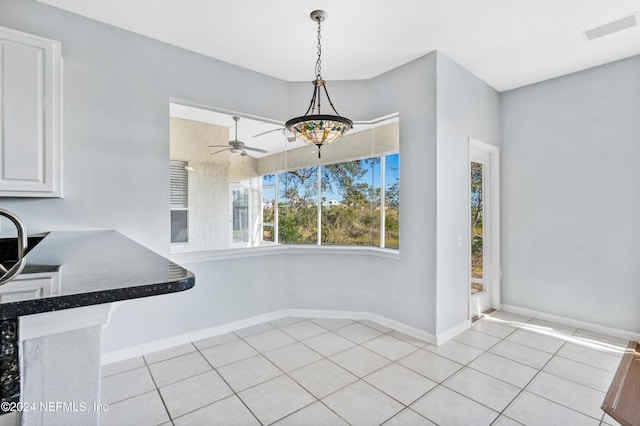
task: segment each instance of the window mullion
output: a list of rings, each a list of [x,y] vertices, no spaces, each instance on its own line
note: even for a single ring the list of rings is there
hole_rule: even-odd
[[[386,156],[382,155],[380,158],[380,247],[383,248],[385,247],[385,236],[386,232],[385,221],[385,195],[386,184],[385,180],[386,162]]]
[[[321,219],[321,207],[322,209],[321,200],[321,172],[322,166],[319,165],[317,169],[317,245],[321,245],[322,232]]]
[[[278,230],[279,216],[278,218],[279,212],[278,208],[279,204],[279,173],[275,173],[274,176],[275,183],[274,184],[274,243],[279,245],[279,234]]]

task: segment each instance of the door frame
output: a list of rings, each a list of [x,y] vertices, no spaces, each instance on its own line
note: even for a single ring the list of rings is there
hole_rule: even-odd
[[[490,307],[497,310],[501,309],[501,274],[500,251],[500,152],[498,147],[471,137],[468,137],[468,154],[472,148],[489,154],[489,224],[489,265],[485,264],[486,272],[488,272],[490,289]],[[467,222],[467,235],[471,235],[471,224],[469,219]],[[471,297],[470,290],[467,292],[469,300],[470,318],[471,316]],[[471,254],[469,249],[468,258],[468,271],[470,271],[471,259]],[[468,212],[467,217],[471,216],[470,203],[467,203]],[[470,167],[470,156],[468,156],[468,171]]]

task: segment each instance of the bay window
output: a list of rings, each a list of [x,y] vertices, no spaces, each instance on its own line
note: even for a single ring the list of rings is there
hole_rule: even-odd
[[[249,150],[243,155],[226,150],[212,149],[211,146],[224,146],[230,138],[228,122],[233,122],[228,115],[201,110],[193,116],[193,108],[171,104],[170,155],[182,161],[171,161],[171,253],[204,252],[221,249],[282,245],[363,246],[399,249],[399,142],[397,117],[382,119],[375,123],[359,124],[339,141],[323,148],[322,160],[317,158],[317,147],[297,141],[289,142],[275,125],[243,117],[238,128],[239,138],[249,145],[266,149],[266,154]],[[244,128],[251,129],[251,133],[241,134]]]

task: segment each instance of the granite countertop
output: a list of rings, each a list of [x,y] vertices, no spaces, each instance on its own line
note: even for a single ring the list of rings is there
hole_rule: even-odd
[[[49,233],[27,253],[23,270],[14,280],[0,286],[0,319],[10,319],[26,315],[164,294],[187,290],[195,285],[195,277],[192,273],[115,231],[55,231]]]

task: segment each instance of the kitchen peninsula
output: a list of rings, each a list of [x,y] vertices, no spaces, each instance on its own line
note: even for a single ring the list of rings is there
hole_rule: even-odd
[[[98,424],[99,412],[92,408],[99,403],[101,328],[107,322],[114,302],[184,291],[195,286],[195,275],[115,231],[72,231],[50,232],[30,250],[23,259],[22,271],[15,279],[0,286],[0,359],[1,369],[0,396],[1,402],[38,404],[65,403],[64,409],[23,411],[21,422],[31,424],[50,424],[52,419],[57,424]],[[11,405],[3,404],[3,411]]]

